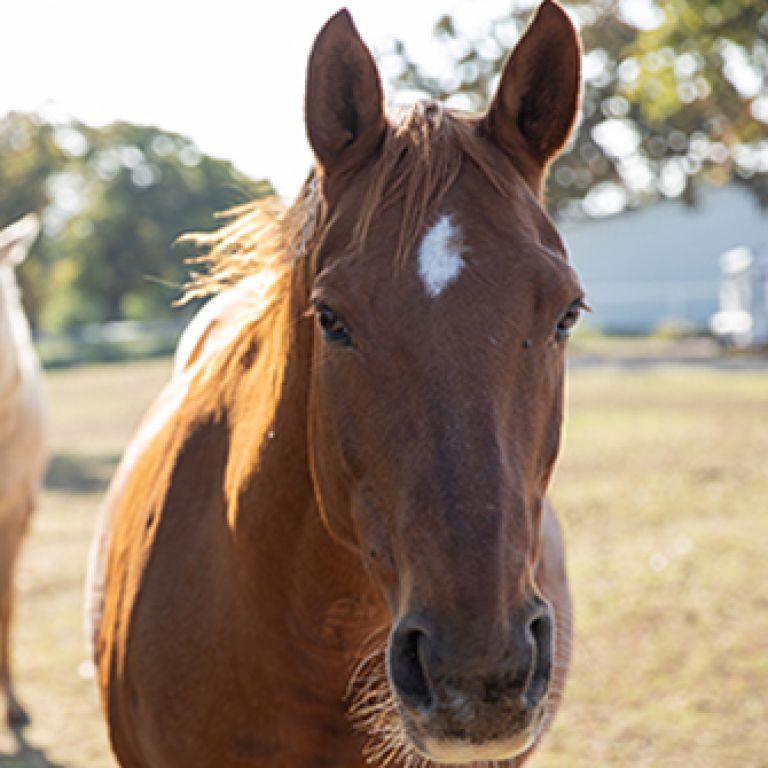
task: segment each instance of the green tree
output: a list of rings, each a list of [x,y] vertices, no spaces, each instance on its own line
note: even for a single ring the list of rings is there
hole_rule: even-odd
[[[12,113],[0,121],[0,228],[32,211],[42,213],[51,203],[51,193],[48,182],[65,167],[68,159],[55,137],[55,128],[36,115]],[[50,239],[42,237],[34,247],[33,257],[26,260],[22,266],[20,276],[25,304],[32,321],[36,321],[45,300],[48,266],[53,259]]]
[[[0,122],[0,222],[7,222],[31,209],[43,214],[44,234],[20,274],[26,305],[33,323],[51,329],[82,323],[126,318],[137,319],[169,317],[188,273],[184,258],[192,253],[189,246],[173,246],[184,231],[209,229],[216,226],[213,215],[245,201],[273,193],[270,183],[245,177],[228,162],[203,155],[188,138],[151,127],[120,123],[97,129],[74,121],[52,124],[35,115],[11,114]]]
[[[554,212],[600,215],[628,206],[639,206],[661,195],[695,201],[697,183],[704,178],[716,183],[734,181],[746,185],[763,205],[768,206],[768,10],[764,0],[666,0],[662,3],[621,0],[574,1],[568,5],[579,25],[585,51],[584,62],[585,87],[582,124],[568,151],[557,162],[550,177],[548,195]],[[434,33],[452,53],[453,67],[448,76],[427,75],[401,42],[394,43],[395,87],[412,89],[474,110],[484,108],[512,38],[521,31],[532,2],[516,2],[508,15],[493,22],[484,36],[467,40],[454,16],[444,16],[435,24]]]
[[[179,235],[186,231],[212,228],[214,212],[273,192],[267,181],[255,182],[240,173],[229,163],[202,155],[188,139],[151,128],[120,123],[99,131],[89,129],[85,135],[90,148],[86,156],[83,174],[83,208],[67,223],[65,245],[68,253],[77,257],[79,267],[73,285],[81,313],[75,320],[157,317],[168,316],[187,274],[183,258],[191,252],[187,246],[172,247]]]

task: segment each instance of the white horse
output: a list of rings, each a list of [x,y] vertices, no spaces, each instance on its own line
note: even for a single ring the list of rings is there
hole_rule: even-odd
[[[40,367],[32,344],[29,326],[22,309],[14,268],[23,261],[39,230],[38,218],[31,214],[0,231],[0,713],[11,726],[26,722],[26,714],[16,698],[12,686],[10,664],[10,626],[12,613],[14,570],[21,543],[37,498],[45,464],[43,399]]]

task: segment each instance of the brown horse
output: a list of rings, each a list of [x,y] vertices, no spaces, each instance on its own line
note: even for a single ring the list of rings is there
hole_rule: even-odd
[[[43,400],[39,364],[33,348],[28,324],[23,311],[14,274],[15,267],[23,261],[39,230],[37,216],[30,214],[0,231],[0,717],[13,725],[24,723],[27,718],[14,693],[12,684],[10,651],[15,567],[31,514],[35,506],[43,473],[45,456]]]
[[[317,164],[292,208],[249,206],[221,232],[204,238],[213,266],[198,288],[237,284],[217,298],[184,340],[172,382],[148,415],[113,481],[93,558],[91,615],[99,682],[114,751],[124,768],[207,768],[389,765],[523,763],[551,720],[563,687],[569,653],[570,611],[559,526],[543,498],[558,452],[562,413],[565,341],[582,303],[582,290],[540,200],[546,167],[566,142],[577,114],[580,52],[575,30],[558,3],[547,0],[510,58],[491,106],[484,116],[458,115],[423,101],[396,117],[385,117],[377,68],[344,10],[320,31],[309,60],[305,121]]]

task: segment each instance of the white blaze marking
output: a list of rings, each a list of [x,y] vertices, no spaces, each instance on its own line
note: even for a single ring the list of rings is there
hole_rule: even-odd
[[[462,248],[459,229],[454,226],[449,215],[445,214],[441,216],[424,237],[420,246],[418,258],[419,274],[430,297],[435,298],[451,283],[457,278],[465,264],[461,256]]]

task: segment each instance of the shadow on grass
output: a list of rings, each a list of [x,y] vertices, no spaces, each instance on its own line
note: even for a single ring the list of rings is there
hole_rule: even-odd
[[[84,494],[103,492],[106,488],[119,460],[119,456],[84,456],[80,455],[56,453],[50,457],[45,479],[45,488],[50,491]]]
[[[65,768],[64,764],[56,763],[48,759],[44,751],[29,744],[26,740],[23,732],[24,726],[11,728],[11,733],[15,743],[10,752],[0,748],[0,768]]]

